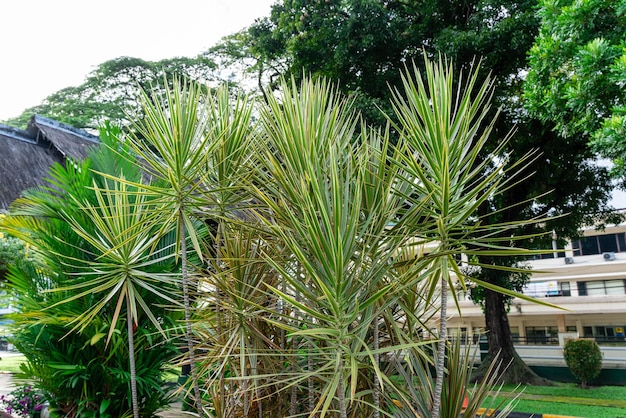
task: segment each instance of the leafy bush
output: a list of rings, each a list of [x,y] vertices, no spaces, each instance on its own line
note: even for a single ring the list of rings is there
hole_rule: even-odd
[[[21,312],[15,315],[12,342],[19,351],[25,355],[27,363],[23,364],[20,377],[29,379],[49,399],[51,410],[68,417],[123,417],[131,410],[130,387],[130,375],[128,369],[128,351],[124,332],[114,332],[110,342],[106,346],[106,333],[110,326],[110,312],[97,317],[92,323],[80,332],[68,333],[67,318],[72,318],[87,308],[89,301],[79,300],[56,306],[51,306],[59,295],[55,292],[32,292],[47,280],[44,275],[37,275],[34,270],[29,273],[9,275]],[[164,373],[178,353],[174,341],[166,341],[143,315],[135,331],[135,349],[138,389],[141,401],[140,408],[142,416],[150,416],[169,403],[167,385],[164,379]],[[164,315],[163,321],[170,321]]]
[[[589,339],[571,339],[565,344],[564,351],[564,357],[567,365],[572,374],[580,381],[583,388],[586,387],[587,382],[597,377],[600,373],[602,365],[602,354],[598,345],[595,340]]]
[[[152,222],[138,220],[137,216],[146,216],[152,211],[142,212],[148,205],[139,206],[133,194],[122,193],[108,181],[91,170],[102,172],[118,170],[136,181],[139,168],[118,160],[120,150],[112,144],[110,148],[105,147],[78,166],[71,161],[64,166],[56,164],[50,169],[49,178],[54,187],[29,190],[14,204],[16,214],[3,217],[2,226],[12,235],[27,242],[36,256],[33,262],[9,266],[7,290],[19,312],[12,316],[12,343],[29,360],[22,369],[24,376],[44,392],[54,410],[66,417],[98,418],[131,416],[151,416],[168,402],[168,388],[162,376],[179,352],[170,332],[180,315],[171,309],[177,289],[174,277],[178,268],[172,254],[172,234],[158,234]],[[134,230],[125,235],[112,230],[108,221],[114,219],[113,227],[134,222]],[[124,214],[100,213],[102,208],[121,209]]]
[[[43,394],[35,389],[31,386],[27,385],[18,388],[12,391],[7,395],[0,395],[0,409],[10,414],[17,415],[21,417],[40,418],[46,402]]]
[[[5,282],[8,266],[19,264],[22,264],[32,259],[28,251],[28,246],[22,241],[13,237],[3,234],[5,233],[0,232],[0,281]],[[0,220],[7,215],[0,213]]]

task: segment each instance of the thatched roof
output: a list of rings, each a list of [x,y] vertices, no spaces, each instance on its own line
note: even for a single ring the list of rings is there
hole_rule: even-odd
[[[0,211],[8,209],[9,205],[26,189],[43,184],[49,168],[55,161],[64,165],[68,158],[76,160],[84,159],[87,155],[90,147],[96,146],[99,142],[98,137],[47,118],[36,115],[31,118],[27,130],[23,130],[0,124]]]

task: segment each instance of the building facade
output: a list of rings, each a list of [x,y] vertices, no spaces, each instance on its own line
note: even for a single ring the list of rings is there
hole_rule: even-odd
[[[530,261],[533,272],[529,283],[523,291],[524,295],[558,306],[560,309],[534,303],[517,298],[513,300],[508,316],[512,333],[516,342],[520,344],[559,344],[559,338],[575,337],[594,338],[601,344],[626,344],[626,224],[608,226],[605,230],[585,229],[582,238],[571,242],[565,249],[555,252],[552,256]],[[460,302],[461,314],[451,305],[449,311],[451,315],[448,322],[451,333],[472,336],[483,332],[485,324],[482,310],[465,296]]]

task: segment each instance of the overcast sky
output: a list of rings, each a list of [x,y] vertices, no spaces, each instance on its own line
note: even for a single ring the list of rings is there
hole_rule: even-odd
[[[256,18],[268,15],[275,0],[23,0],[0,0],[0,121],[21,114],[24,109],[37,105],[47,96],[65,87],[80,85],[90,71],[105,61],[122,56],[131,56],[153,61],[178,56],[194,56],[214,45],[219,39],[250,25]],[[626,193],[619,191],[613,204],[621,208],[626,207]]]
[[[101,63],[120,56],[131,56],[153,61],[178,56],[194,56],[214,45],[221,38],[252,24],[255,18],[268,15],[274,0],[26,0],[0,0],[0,120],[18,116],[26,108],[37,105],[47,96],[63,88],[82,84],[87,74]]]

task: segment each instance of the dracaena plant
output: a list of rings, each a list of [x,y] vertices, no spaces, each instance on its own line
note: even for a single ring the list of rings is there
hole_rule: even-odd
[[[88,160],[80,167],[70,163],[65,167],[55,166],[52,177],[55,187],[31,192],[17,203],[3,225],[15,235],[30,243],[42,267],[29,271],[22,269],[14,272],[12,279],[23,314],[17,321],[22,328],[17,332],[19,345],[32,357],[31,371],[44,373],[62,362],[58,360],[47,366],[40,363],[44,341],[30,342],[28,336],[34,331],[51,335],[50,344],[69,344],[59,355],[68,359],[87,342],[94,349],[92,355],[80,356],[81,360],[66,372],[101,374],[100,382],[111,382],[110,387],[119,387],[111,375],[116,356],[123,351],[128,367],[125,394],[119,399],[130,399],[132,413],[136,418],[147,409],[160,406],[160,402],[146,406],[155,395],[146,394],[146,385],[138,394],[137,381],[145,382],[146,374],[142,363],[142,375],[137,378],[135,352],[152,349],[151,342],[168,340],[169,321],[164,321],[164,306],[176,303],[175,265],[170,235],[157,233],[162,229],[150,221],[149,217],[155,203],[137,189],[93,173],[90,169],[92,160]],[[105,161],[119,156],[120,149],[113,153],[116,132],[103,131],[103,139],[110,148],[103,146],[94,160],[100,169],[106,166]],[[93,406],[92,399],[74,395],[69,405],[58,406],[86,415]],[[163,363],[174,356],[170,349],[161,349],[162,356],[152,357],[154,373],[159,374]],[[124,161],[111,165],[121,171],[117,175],[124,175]],[[126,350],[120,348],[120,333],[125,334]],[[42,381],[50,393],[60,389]],[[143,330],[161,335],[146,339]],[[139,175],[133,167],[128,167],[128,175]],[[142,337],[139,347],[135,346],[135,335]],[[105,400],[112,393],[100,391]],[[84,369],[78,366],[84,363],[90,365]],[[151,387],[155,394],[162,392]]]
[[[152,218],[150,222],[161,225],[166,230],[173,226],[177,236],[175,253],[181,264],[187,362],[190,367],[195,409],[198,414],[203,415],[203,409],[197,365],[192,313],[201,283],[194,272],[202,270],[202,265],[191,265],[187,254],[191,252],[201,264],[204,260],[205,247],[220,243],[219,239],[212,241],[207,226],[219,224],[229,210],[237,207],[241,198],[237,185],[245,176],[243,160],[247,157],[253,136],[250,129],[251,108],[244,97],[233,98],[224,86],[213,92],[196,83],[178,79],[166,87],[164,96],[157,91],[143,91],[140,104],[145,117],[133,120],[133,130],[127,139],[128,146],[140,160],[142,167],[152,180],[149,186],[131,184],[142,188],[143,192],[159,204],[158,209],[151,211]],[[191,242],[191,251],[187,249]]]

